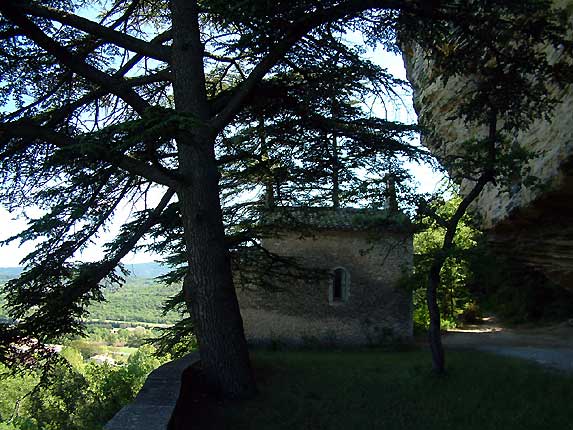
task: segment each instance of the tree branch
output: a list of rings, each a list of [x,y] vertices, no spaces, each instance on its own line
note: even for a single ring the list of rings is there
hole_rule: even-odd
[[[458,224],[470,205],[480,194],[486,185],[490,182],[495,182],[496,143],[497,139],[497,111],[491,108],[489,118],[489,134],[487,140],[487,165],[485,171],[480,176],[471,191],[467,194],[459,205],[456,211],[448,223],[449,225],[446,232],[442,249],[447,250],[451,249]]]
[[[94,264],[99,266],[95,274],[89,277],[89,281],[94,285],[100,282],[113,271],[124,257],[134,248],[137,243],[158,221],[163,211],[167,206],[175,194],[175,190],[171,187],[163,196],[159,204],[153,210],[143,224],[141,224],[128,240],[122,243],[114,255],[99,262]],[[76,283],[81,286],[82,282],[81,274]]]
[[[50,129],[27,121],[20,121],[4,124],[0,124],[0,138],[4,137],[13,138],[20,138],[33,140],[38,139],[54,145],[75,154],[97,161],[104,161],[123,169],[134,175],[140,176],[152,182],[165,185],[169,187],[176,188],[180,182],[176,179],[176,172],[166,172],[142,161],[124,154],[111,151],[110,148],[102,146],[95,146],[90,144],[88,148],[73,138]]]
[[[165,62],[169,61],[171,54],[171,47],[159,44],[145,41],[124,33],[115,30],[79,16],[52,8],[26,2],[14,1],[12,3],[14,8],[26,14],[57,21],[63,24],[71,26],[84,32],[131,51]]]
[[[235,91],[224,109],[210,121],[210,126],[216,130],[221,130],[229,124],[234,116],[240,109],[245,100],[264,76],[280,61],[289,50],[311,30],[325,23],[349,17],[353,17],[368,9],[394,9],[416,4],[418,0],[349,0],[327,9],[323,9],[311,15],[307,15],[294,23],[282,39],[269,49],[269,53],[259,62],[239,88]]]
[[[60,306],[65,309],[98,286],[100,282],[113,272],[123,258],[134,248],[137,243],[149,230],[153,226],[157,223],[161,214],[175,194],[175,190],[170,188],[163,196],[159,204],[154,209],[146,220],[137,229],[119,248],[113,255],[95,263],[87,263],[80,271],[78,275],[67,289],[66,295],[60,302]]]
[[[111,93],[115,94],[123,100],[141,115],[150,105],[134,91],[126,85],[125,81],[109,75],[88,64],[66,49],[47,35],[30,20],[19,11],[9,4],[4,3],[0,3],[0,11],[7,18],[19,27],[25,35],[67,67],[90,81],[95,83],[106,89]]]
[[[77,100],[66,105],[59,109],[54,110],[44,115],[49,115],[51,118],[49,123],[55,125],[64,117],[78,108],[109,93],[103,89],[98,89],[81,97]],[[125,79],[126,84],[131,87],[135,87],[152,83],[168,81],[172,79],[170,71],[167,69],[159,71],[155,74],[130,78]],[[26,106],[1,118],[0,119],[3,121],[16,119],[30,109],[42,103],[55,94],[65,83],[63,80],[54,88],[33,102]],[[33,118],[39,121],[43,115],[40,115]]]
[[[421,199],[418,206],[420,213],[429,217],[435,221],[439,226],[445,229],[448,229],[449,225],[448,221],[441,216],[435,211],[431,208],[430,208],[425,200]]]
[[[54,111],[49,112],[50,120],[44,125],[49,126],[53,126],[57,124],[76,109],[89,103],[109,93],[110,92],[100,88],[85,95],[79,99],[60,108]],[[123,66],[114,73],[113,78],[121,78],[131,70],[144,56],[137,54],[123,65]],[[166,32],[157,36],[153,41],[163,41],[168,40],[171,36],[171,32]],[[42,118],[36,118],[39,122]],[[137,82],[131,81],[132,84]],[[171,80],[171,75],[169,77]]]

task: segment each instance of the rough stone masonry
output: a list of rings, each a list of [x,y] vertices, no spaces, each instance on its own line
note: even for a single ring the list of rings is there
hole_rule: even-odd
[[[386,212],[360,209],[298,208],[288,210],[288,216],[293,223],[281,223],[272,236],[264,239],[262,244],[267,251],[278,256],[290,258],[300,266],[290,279],[284,280],[274,289],[239,286],[238,293],[247,339],[252,343],[291,345],[373,345],[412,337],[412,294],[400,285],[401,278],[411,270],[413,253],[412,232],[406,217],[389,216]],[[300,275],[300,270],[308,272],[308,277]]]

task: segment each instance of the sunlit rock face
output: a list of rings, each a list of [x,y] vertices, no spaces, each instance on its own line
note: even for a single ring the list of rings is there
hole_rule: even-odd
[[[534,123],[530,129],[517,137],[529,150],[539,155],[529,162],[530,172],[542,186],[528,188],[522,184],[522,178],[516,178],[508,190],[490,185],[482,193],[472,208],[481,219],[482,225],[488,232],[493,245],[511,256],[516,261],[544,273],[549,279],[573,290],[573,87],[556,89],[554,94],[562,101],[557,106],[550,121],[540,120]],[[420,50],[415,47],[406,47],[404,56],[408,77],[414,88],[414,103],[421,125],[433,131],[438,138],[425,138],[423,143],[438,156],[456,154],[467,139],[477,134],[481,130],[470,130],[462,121],[449,119],[454,116],[459,102],[469,82],[462,79],[450,80],[445,86]],[[556,0],[555,4],[573,11],[573,0]],[[467,192],[472,183],[465,182],[461,183],[462,192]],[[551,50],[548,57],[557,57],[560,53]]]

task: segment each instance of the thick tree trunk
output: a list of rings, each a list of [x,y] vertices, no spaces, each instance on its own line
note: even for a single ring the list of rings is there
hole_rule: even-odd
[[[205,79],[203,67],[203,47],[200,40],[197,2],[192,0],[171,0],[173,30],[173,52],[172,65],[174,77],[173,90],[177,112],[188,118],[181,126],[176,138],[179,154],[179,172],[183,182],[177,191],[180,203],[189,269],[184,286],[195,328],[200,350],[202,365],[209,383],[216,392],[227,398],[248,398],[257,393],[243,330],[243,324],[233,283],[228,250],[226,245],[219,194],[219,177],[214,150],[215,134],[208,126],[209,110],[205,88]]]
[[[434,372],[441,375],[445,373],[445,356],[441,338],[441,331],[440,314],[437,296],[437,292],[440,282],[440,273],[443,262],[437,261],[432,264],[428,278],[428,282],[426,296],[430,319],[429,333],[429,341],[432,357],[432,367]]]
[[[243,324],[233,283],[229,257],[224,235],[218,189],[218,174],[211,145],[202,145],[192,155],[195,167],[192,177],[192,184],[179,192],[179,196],[182,213],[189,266],[189,271],[185,284],[185,294],[189,301],[191,313],[195,326],[203,367],[209,382],[218,393],[227,398],[248,398],[255,394],[256,390],[250,364],[248,352],[243,330]]]

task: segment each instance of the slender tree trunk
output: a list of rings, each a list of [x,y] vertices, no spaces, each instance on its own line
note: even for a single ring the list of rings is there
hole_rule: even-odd
[[[265,182],[265,206],[267,209],[271,209],[275,207],[274,190],[273,183],[272,179],[267,179]]]
[[[336,209],[340,207],[340,177],[339,153],[337,136],[333,134],[332,141],[332,180],[333,184],[332,193],[332,199],[333,207]]]
[[[445,356],[441,338],[441,333],[440,312],[438,304],[437,293],[440,283],[440,272],[443,265],[443,260],[440,256],[432,265],[429,272],[426,296],[430,319],[429,333],[429,341],[432,357],[432,368],[434,372],[441,375],[445,373]]]
[[[399,212],[399,208],[398,203],[396,191],[396,178],[394,174],[390,173],[386,177],[386,201],[388,209],[391,214],[396,214]]]
[[[438,304],[437,291],[440,285],[440,272],[453,245],[458,225],[471,203],[477,198],[488,183],[495,180],[496,147],[497,135],[497,111],[492,107],[489,117],[489,132],[486,140],[487,164],[485,169],[470,191],[460,203],[451,219],[445,223],[446,231],[440,254],[436,255],[429,272],[426,295],[428,308],[430,317],[429,340],[432,356],[433,370],[439,374],[445,374],[445,359],[443,346],[441,340],[440,313]]]
[[[265,173],[263,179],[265,187],[265,206],[267,209],[271,209],[275,207],[274,190],[273,186],[274,182],[274,179],[269,158],[268,149],[266,138],[265,124],[263,115],[261,115],[259,119],[258,132],[261,145],[261,157],[266,164]]]
[[[332,181],[333,185],[332,190],[332,198],[333,208],[338,209],[340,206],[340,166],[338,142],[338,138],[336,133],[332,133],[332,140],[331,150],[332,154]],[[331,112],[331,116],[334,120],[338,120],[339,110],[339,105],[334,97],[332,100]],[[333,62],[338,63],[338,54]],[[328,140],[328,134],[324,137]]]
[[[184,285],[185,293],[195,326],[204,371],[209,382],[215,391],[226,398],[249,398],[257,392],[250,364],[239,307],[233,283],[229,254],[226,246],[219,192],[219,178],[214,149],[215,135],[207,125],[209,115],[203,66],[203,47],[200,41],[197,1],[189,0],[171,0],[173,30],[173,50],[172,67],[174,75],[173,90],[177,112],[188,118],[181,126],[176,138],[179,154],[179,172],[184,182],[177,191],[180,203],[189,269]]]

